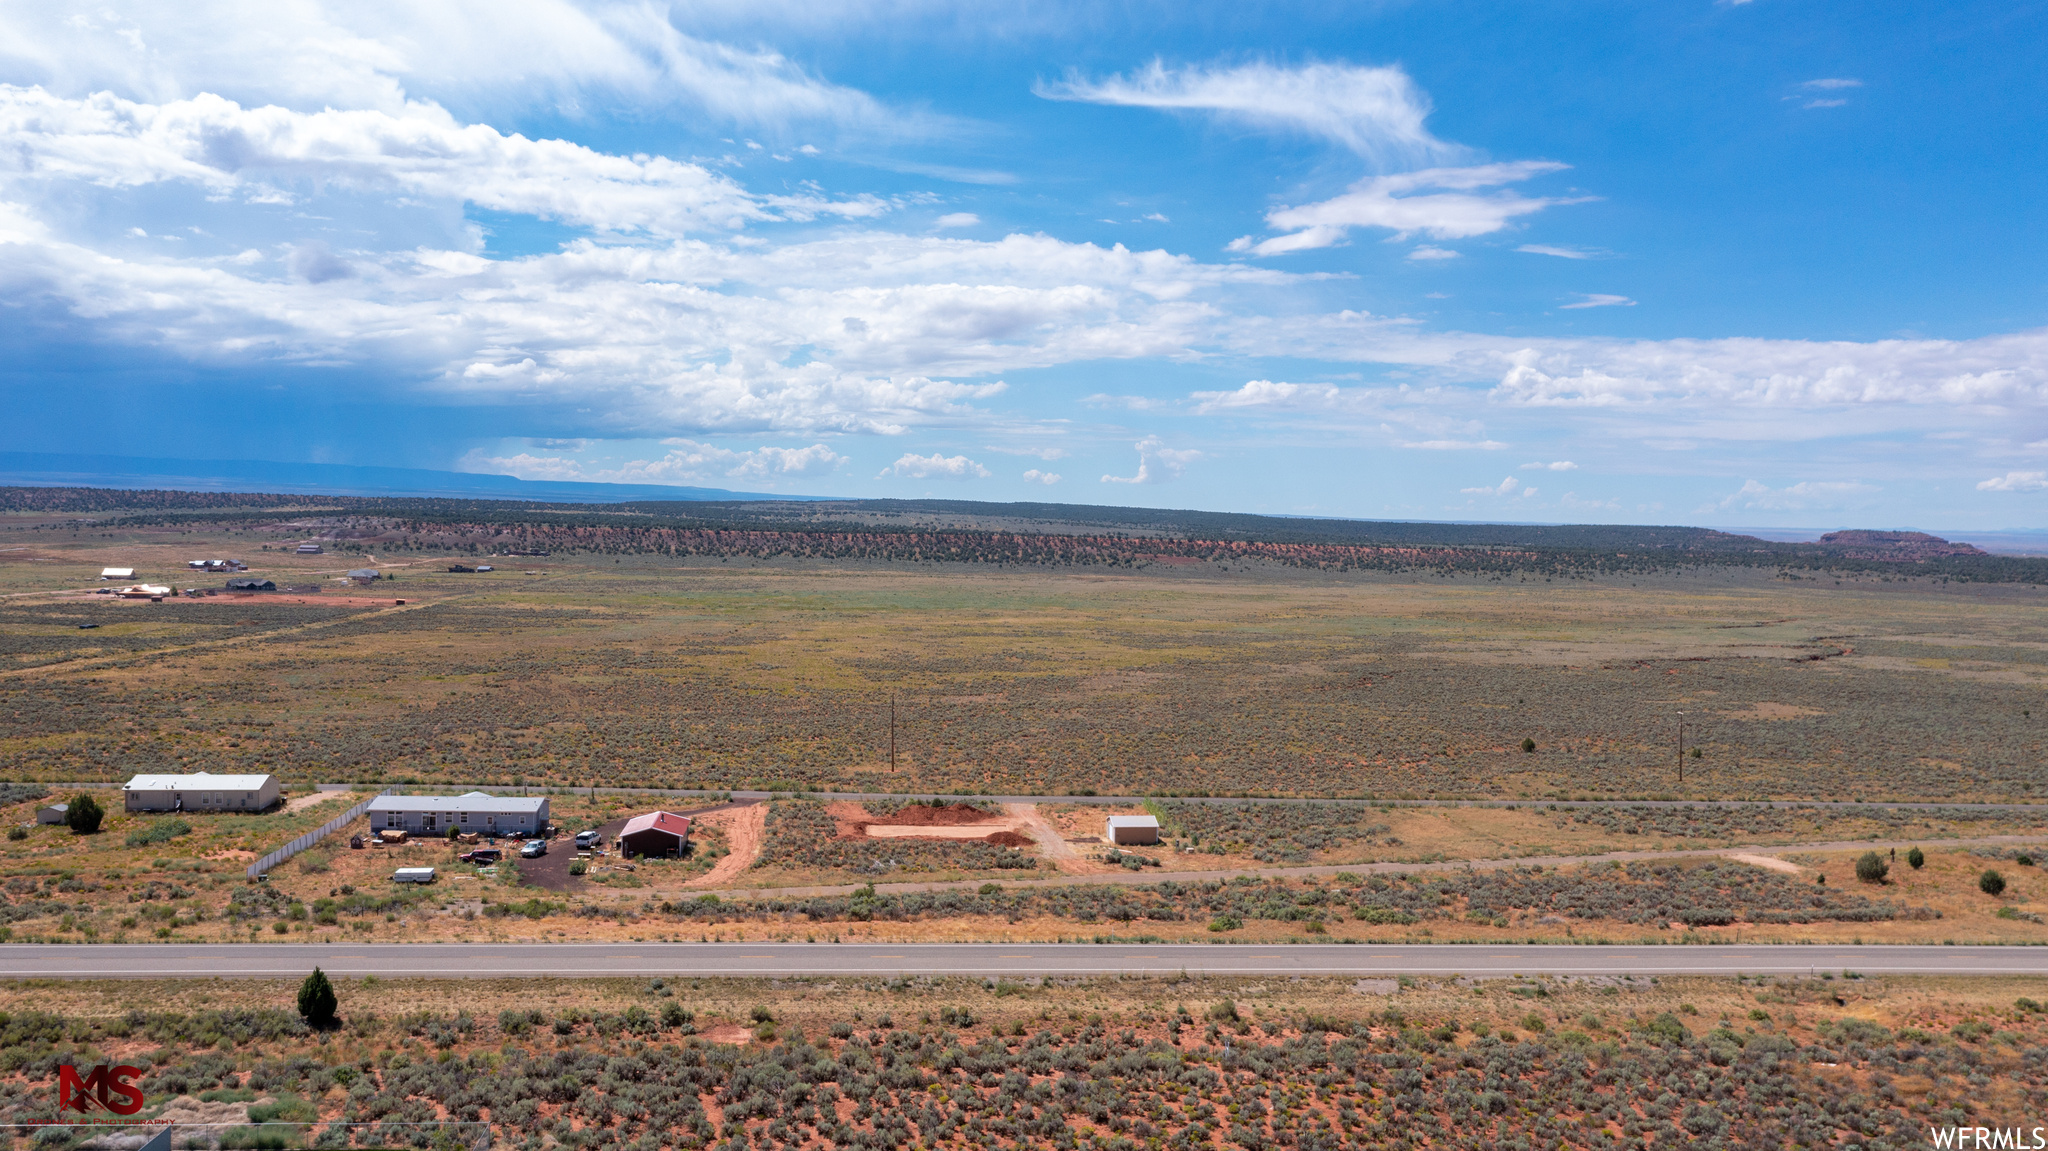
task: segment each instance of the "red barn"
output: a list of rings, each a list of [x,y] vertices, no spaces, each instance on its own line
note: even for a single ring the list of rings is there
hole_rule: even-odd
[[[691,820],[687,817],[663,811],[657,811],[630,819],[615,839],[621,851],[628,854],[655,857],[680,857],[686,848]]]

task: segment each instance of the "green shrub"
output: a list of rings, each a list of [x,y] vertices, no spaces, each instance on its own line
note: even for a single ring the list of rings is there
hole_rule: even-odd
[[[1885,858],[1875,851],[1869,851],[1862,854],[1855,863],[1855,872],[1859,881],[1875,884],[1882,883],[1888,875],[1889,868]]]
[[[1918,846],[1909,849],[1907,856],[1907,861],[1912,868],[1916,870],[1921,869],[1924,865],[1926,856]]]
[[[330,981],[321,969],[317,967],[302,983],[297,993],[297,1005],[299,1013],[309,1025],[317,1029],[330,1027],[334,1024],[338,1005],[337,997]]]
[[[1537,748],[1536,742],[1531,738],[1526,737],[1521,741],[1520,748],[1526,754],[1535,752]]]
[[[1218,933],[1237,930],[1243,927],[1242,920],[1234,916],[1225,915],[1213,918],[1208,925],[1209,931]]]
[[[1994,897],[2002,895],[2006,888],[2006,882],[2003,876],[1995,869],[1987,869],[1981,873],[1978,882],[1978,886],[1983,893]]]
[[[126,838],[126,845],[130,847],[155,846],[192,832],[191,825],[180,819],[166,818],[153,821],[147,828],[131,831]]]
[[[65,816],[65,823],[75,834],[86,835],[97,833],[104,818],[104,811],[91,796],[81,793],[69,800]]]

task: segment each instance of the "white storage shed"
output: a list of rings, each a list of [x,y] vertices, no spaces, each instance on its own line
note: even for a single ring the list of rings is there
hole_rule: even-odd
[[[1105,839],[1113,845],[1146,845],[1159,843],[1159,824],[1157,818],[1149,815],[1108,816],[1106,823]]]
[[[123,787],[125,811],[134,812],[165,811],[212,811],[257,812],[267,810],[280,801],[280,787],[274,776],[266,774],[217,775],[201,772],[193,774],[152,774],[135,776]]]

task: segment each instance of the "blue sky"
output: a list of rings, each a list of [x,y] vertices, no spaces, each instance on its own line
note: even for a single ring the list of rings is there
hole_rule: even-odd
[[[0,449],[388,465],[819,494],[1119,503],[1373,517],[1883,526],[2038,527],[2048,520],[2048,81],[2039,65],[2048,7],[2018,3],[1895,6],[1767,0],[1649,4],[564,4],[202,3],[0,6],[0,383],[8,409]]]

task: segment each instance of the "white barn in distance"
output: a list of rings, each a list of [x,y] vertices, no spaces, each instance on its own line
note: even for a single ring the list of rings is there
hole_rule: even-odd
[[[382,795],[372,801],[368,810],[371,832],[397,829],[420,835],[444,835],[452,828],[459,832],[498,836],[531,837],[541,834],[548,824],[549,813],[547,797],[500,797],[481,792],[472,792],[457,796],[424,796]]]
[[[1156,817],[1148,815],[1135,816],[1111,816],[1107,818],[1105,837],[1111,845],[1149,845],[1159,843],[1159,823]]]
[[[217,775],[202,772],[191,774],[150,774],[134,776],[123,788],[124,808],[128,812],[199,811],[261,812],[277,804],[280,798],[280,787],[274,776],[266,774]]]

